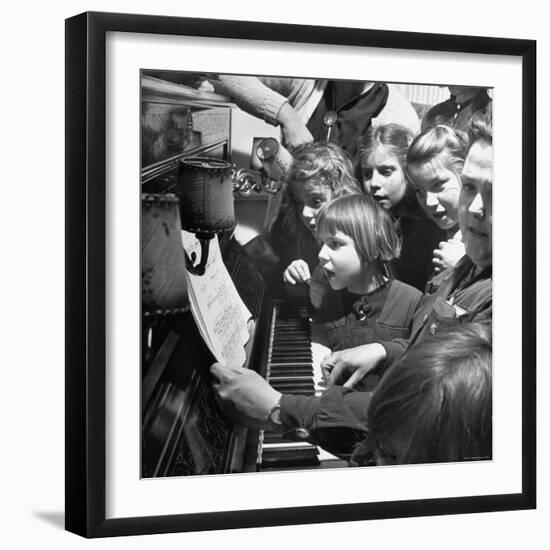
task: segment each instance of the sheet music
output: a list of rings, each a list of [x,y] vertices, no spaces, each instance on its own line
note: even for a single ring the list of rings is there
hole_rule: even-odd
[[[200,276],[186,272],[187,282],[192,313],[200,333],[208,347],[218,362],[227,365],[240,366],[244,364],[246,357],[244,346],[249,337],[247,322],[251,318],[251,314],[241,299],[223,262],[217,236],[210,241],[209,255],[204,275]],[[182,231],[182,244],[190,257],[194,251],[200,261],[200,244],[193,233]]]

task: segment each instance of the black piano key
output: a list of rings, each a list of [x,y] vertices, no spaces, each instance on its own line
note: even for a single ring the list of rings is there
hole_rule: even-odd
[[[268,381],[271,384],[279,382],[283,382],[286,380],[305,380],[314,378],[310,372],[297,372],[289,374],[287,373],[280,373],[270,373]]]
[[[281,377],[269,379],[269,383],[273,386],[290,386],[295,385],[301,387],[304,385],[313,385],[314,381],[313,376],[310,374],[305,376],[291,376]]]
[[[313,374],[313,369],[311,363],[303,361],[305,362],[301,362],[281,363],[281,362],[270,365],[270,371],[277,372],[292,372],[296,371],[307,370]]]
[[[305,356],[306,357],[311,357],[311,349],[307,348],[298,348],[294,347],[286,350],[281,350],[277,348],[273,348],[271,354],[271,359],[280,358],[285,358],[289,356],[301,357]]]
[[[292,460],[291,459],[299,460],[303,457],[317,457],[319,453],[318,449],[313,445],[305,443],[295,443],[286,443],[281,445],[265,446],[263,447],[262,462],[275,458]]]
[[[293,455],[294,457],[305,456],[318,456],[319,452],[315,446],[305,443],[295,443],[270,446],[264,446],[262,458],[264,459],[278,455],[278,456]]]
[[[312,369],[291,369],[293,370],[285,369],[274,369],[272,368],[269,374],[269,381],[280,378],[285,378],[289,376],[312,376]]]
[[[291,359],[287,362],[282,360],[278,360],[272,363],[269,367],[273,367],[277,370],[285,370],[291,371],[294,369],[298,370],[305,369],[309,369],[313,372],[312,362],[308,360],[302,360],[298,359],[294,360]]]
[[[300,342],[292,341],[288,341],[274,342],[272,349],[276,351],[287,350],[311,350],[311,344],[309,340],[305,340]]]
[[[270,384],[275,388],[288,388],[289,390],[294,389],[308,389],[312,387],[312,385],[314,389],[314,382],[312,377],[290,378],[284,378],[274,379],[270,380]]]
[[[277,346],[272,348],[271,353],[279,355],[294,354],[307,354],[311,355],[311,349],[309,344],[306,346]]]
[[[280,370],[285,369],[291,370],[294,369],[301,369],[308,368],[313,372],[312,362],[308,360],[303,361],[301,360],[292,360],[292,359],[287,362],[282,360],[274,361],[270,366],[270,368],[273,367]]]
[[[311,368],[305,368],[301,369],[272,369],[269,374],[268,380],[274,379],[278,379],[291,377],[298,378],[311,377],[313,376],[313,372]]]
[[[275,337],[278,339],[290,339],[288,340],[297,339],[304,339],[309,335],[309,331],[306,331],[298,329],[288,329],[286,328],[282,330],[277,329],[275,332]]]
[[[282,359],[286,362],[288,362],[288,358],[295,356],[301,357],[305,356],[312,357],[311,353],[311,349],[303,347],[293,347],[288,349],[280,348],[273,348],[270,355],[271,359],[270,363],[271,362],[275,362],[275,359]]]
[[[270,370],[281,371],[286,371],[290,372],[294,370],[299,370],[308,369],[313,372],[313,367],[311,361],[300,361],[302,360],[294,361],[284,361],[278,360],[270,364]]]
[[[275,353],[277,354],[271,354],[270,359],[271,357],[270,363],[279,363],[283,364],[296,363],[302,363],[307,362],[311,364],[313,359],[310,352],[307,353],[299,351],[297,352],[290,351],[285,354]]]
[[[311,373],[313,373],[313,367],[311,361],[305,361],[297,360],[287,362],[281,361],[273,362],[269,367],[269,372],[287,372],[289,373],[307,370]]]
[[[292,371],[293,369],[297,370],[306,369],[310,369],[313,373],[313,367],[312,360],[306,359],[289,357],[288,360],[283,358],[278,358],[272,361],[268,365],[270,369]]]
[[[294,361],[292,357],[287,360],[282,358],[277,358],[277,360],[270,362],[269,366],[281,369],[294,369],[311,368],[313,371],[312,360],[303,360],[299,359]]]
[[[284,442],[289,440],[284,438],[282,434],[278,432],[266,432],[268,431],[264,432],[263,440],[263,444],[278,443]]]
[[[287,335],[278,335],[273,341],[273,345],[275,346],[279,344],[296,345],[300,345],[304,346],[309,345],[310,341],[308,334],[296,334],[292,333]]]
[[[283,434],[279,432],[265,431],[263,438],[263,445],[271,444],[294,443],[297,441],[291,439],[285,438]]]
[[[309,331],[293,330],[288,330],[281,331],[277,330],[274,334],[274,340],[286,340],[290,341],[297,340],[295,341],[303,340],[307,339],[309,335]]]
[[[319,466],[318,452],[316,448],[312,446],[307,448],[298,446],[297,447],[279,448],[270,449],[264,447],[262,455],[262,469],[273,467],[281,468],[286,467],[315,466]]]
[[[287,346],[273,346],[271,350],[271,354],[284,354],[291,353],[289,354],[297,353],[301,354],[302,353],[307,353],[311,354],[311,346],[309,342],[307,345],[303,345],[295,346],[297,345]]]

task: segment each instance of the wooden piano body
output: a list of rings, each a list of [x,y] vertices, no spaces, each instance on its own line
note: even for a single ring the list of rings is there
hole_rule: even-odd
[[[210,385],[209,368],[214,359],[203,342],[188,307],[183,307],[174,312],[157,312],[153,315],[142,307],[142,396],[142,430],[141,469],[142,477],[154,477],[213,474],[248,471],[269,468],[316,467],[319,463],[317,449],[306,449],[307,444],[280,443],[278,436],[234,426],[220,412]],[[188,156],[208,156],[232,162],[231,127],[235,106],[222,96],[200,92],[190,87],[142,75],[142,166],[141,175],[142,193],[154,194],[174,193],[179,162]],[[253,316],[249,329],[251,337],[246,347],[247,361],[245,367],[254,369],[267,377],[271,371],[273,385],[279,384],[281,391],[314,392],[312,377],[305,374],[302,366],[299,373],[290,377],[281,372],[281,364],[269,367],[275,339],[281,340],[288,354],[287,336],[274,335],[275,325],[285,315],[266,294],[264,284],[252,261],[234,240],[225,235],[219,240],[223,259],[241,297]],[[263,212],[266,206],[256,200],[252,206],[245,200],[236,205],[237,220],[251,212]],[[303,339],[308,335],[307,314],[301,312],[295,322],[300,325]],[[266,450],[264,458],[259,458],[258,450],[263,444]],[[183,74],[184,81],[192,81],[194,76]],[[306,352],[300,360],[311,363]],[[296,333],[296,326],[289,331]],[[275,359],[281,363],[279,354]],[[301,345],[310,345],[302,340]]]

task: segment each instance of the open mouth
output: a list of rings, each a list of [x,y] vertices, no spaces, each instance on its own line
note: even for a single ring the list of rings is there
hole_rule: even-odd
[[[335,273],[332,271],[325,268],[324,269],[324,274],[326,279],[329,280],[333,279],[335,277]]]

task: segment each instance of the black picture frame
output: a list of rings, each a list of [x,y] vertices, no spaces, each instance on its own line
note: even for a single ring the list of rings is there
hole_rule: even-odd
[[[527,509],[536,507],[536,220],[536,41],[525,40],[279,24],[89,12],[66,19],[66,456],[66,529],[84,537],[98,537],[330,522]],[[321,44],[516,56],[522,61],[522,198],[523,202],[522,291],[522,489],[519,493],[452,498],[269,509],[113,519],[106,519],[105,455],[106,353],[106,194],[105,115],[106,74],[105,53],[106,35],[108,31]]]

